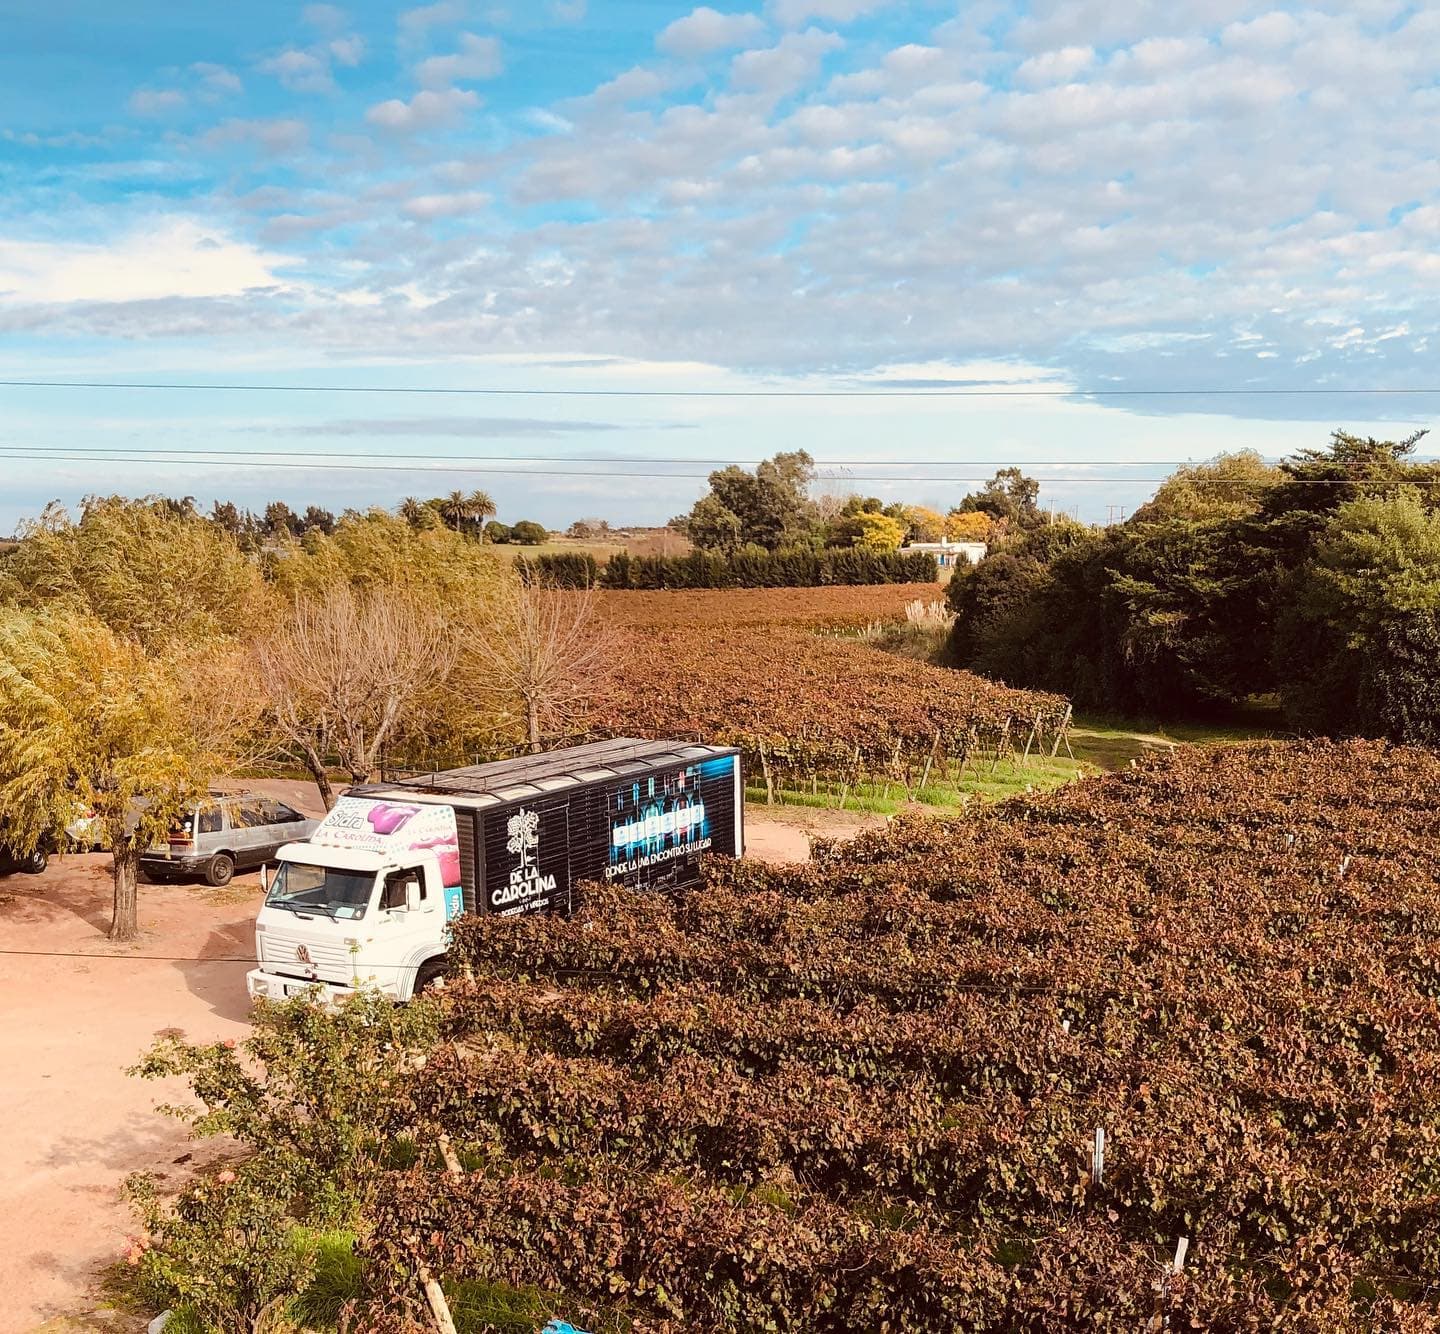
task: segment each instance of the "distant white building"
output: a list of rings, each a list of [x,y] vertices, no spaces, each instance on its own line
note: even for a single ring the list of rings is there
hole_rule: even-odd
[[[941,569],[953,569],[961,563],[977,565],[987,556],[988,544],[981,542],[952,542],[943,540],[939,542],[917,542],[908,544],[902,549],[911,552],[929,553],[935,556],[937,564]]]

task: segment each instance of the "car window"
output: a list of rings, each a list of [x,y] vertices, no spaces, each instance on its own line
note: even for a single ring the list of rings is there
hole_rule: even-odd
[[[198,817],[198,833],[203,834],[219,833],[222,829],[222,814],[220,805],[216,803],[206,803],[199,808]]]
[[[419,884],[419,878],[414,870],[392,872],[386,879],[380,905],[382,909],[403,909],[406,905],[406,886],[410,884]]]
[[[271,801],[269,804],[271,808],[271,822],[276,823],[291,823],[303,821],[306,817],[293,809],[278,801]]]
[[[238,801],[231,809],[232,823],[239,828],[261,828],[271,823],[264,801],[256,798],[248,798]]]

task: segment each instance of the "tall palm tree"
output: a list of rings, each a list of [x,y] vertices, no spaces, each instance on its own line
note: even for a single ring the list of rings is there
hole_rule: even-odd
[[[470,516],[482,541],[485,522],[497,513],[496,504],[489,494],[480,490],[475,490],[467,498]]]
[[[398,508],[399,515],[413,528],[418,529],[422,527],[427,506],[417,498],[412,496],[404,498]]]
[[[441,518],[451,527],[459,532],[463,532],[464,526],[470,515],[470,499],[462,492],[456,489],[442,500],[439,507]]]

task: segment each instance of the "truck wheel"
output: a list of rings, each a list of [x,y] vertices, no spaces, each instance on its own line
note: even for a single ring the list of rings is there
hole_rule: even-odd
[[[418,970],[412,992],[412,998],[420,996],[424,992],[443,988],[447,970],[446,960],[442,957],[426,961]]]
[[[222,887],[229,884],[235,871],[235,864],[234,859],[230,854],[222,852],[214,855],[208,863],[205,876],[207,883],[213,887]]]
[[[48,865],[48,851],[43,848],[37,848],[25,858],[21,868],[27,873],[40,875]]]

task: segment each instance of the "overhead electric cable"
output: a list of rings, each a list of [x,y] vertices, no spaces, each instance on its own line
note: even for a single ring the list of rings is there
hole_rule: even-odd
[[[685,399],[690,398],[996,398],[1029,397],[1170,397],[1400,395],[1440,395],[1440,386],[1392,387],[1323,387],[1111,388],[1091,389],[1052,387],[1006,388],[957,387],[918,387],[830,389],[739,389],[531,388],[496,386],[410,386],[220,383],[72,380],[0,379],[0,388],[25,388],[331,394],[374,394]]]
[[[603,467],[584,469],[544,467],[446,466],[443,460],[417,461],[414,465],[335,461],[336,456],[317,462],[288,462],[240,457],[153,457],[102,450],[67,454],[56,460],[57,450],[0,446],[0,458],[33,461],[88,463],[121,463],[146,466],[279,469],[317,472],[344,471],[421,475],[506,475],[528,477],[644,478],[648,479],[707,480],[710,473]],[[1440,479],[1379,479],[1359,478],[1321,479],[1285,478],[1268,481],[1239,476],[1189,478],[1190,484],[1265,487],[1280,485],[1329,486],[1440,486]],[[814,481],[975,484],[988,484],[993,478],[981,475],[955,475],[935,473],[875,474],[856,475],[843,471],[818,471]],[[1031,479],[1047,485],[1109,484],[1165,481],[1167,477],[1085,475],[1047,476]],[[1188,466],[1182,462],[1145,465],[1172,469]],[[347,456],[361,461],[367,456],[358,454]],[[996,467],[994,460],[981,466]]]

